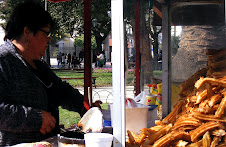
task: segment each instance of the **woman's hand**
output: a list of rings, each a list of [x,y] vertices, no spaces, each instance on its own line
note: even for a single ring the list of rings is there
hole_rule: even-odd
[[[96,101],[95,102],[91,104],[91,109],[93,107],[97,107],[101,109],[101,107],[102,101],[98,100]],[[80,113],[81,118],[87,111],[85,107],[83,107]]]
[[[55,124],[56,122],[55,118],[51,115],[52,114],[43,110],[42,111],[42,125],[40,131],[42,134],[50,133],[52,130],[53,129],[55,128]]]
[[[101,110],[101,106],[102,102],[103,101],[97,100],[95,102],[91,104],[91,107],[99,107]]]

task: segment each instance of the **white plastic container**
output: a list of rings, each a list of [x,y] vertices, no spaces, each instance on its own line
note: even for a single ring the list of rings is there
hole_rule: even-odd
[[[84,135],[85,143],[85,147],[111,147],[113,139],[113,135],[108,133],[88,133]]]
[[[135,108],[126,108],[125,112],[126,114],[126,130],[129,130],[135,133],[136,134],[140,134],[140,129],[145,128],[146,128],[152,124],[152,121],[150,121],[157,118],[155,117],[153,117],[150,113],[149,108],[151,108],[151,106],[143,105],[144,104],[137,103],[137,107]],[[113,104],[110,104],[111,112],[111,116],[113,116],[112,111],[113,113]],[[111,122],[113,127],[114,129],[114,123],[113,125],[112,121]],[[115,118],[111,117],[111,120],[113,120]],[[157,113],[157,111],[155,112]],[[157,116],[157,114],[155,115]]]
[[[140,134],[140,129],[144,128],[148,128],[147,127],[148,118],[147,120],[148,112],[149,107],[147,106],[143,107],[133,108],[126,108],[126,130],[129,130],[135,133],[136,134]]]

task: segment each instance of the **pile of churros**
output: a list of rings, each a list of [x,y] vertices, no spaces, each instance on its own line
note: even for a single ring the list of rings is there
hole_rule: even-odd
[[[162,120],[155,123],[156,125],[150,128],[146,128],[140,129],[141,133],[138,135],[127,129],[128,136],[128,140],[126,143],[126,147],[226,147],[226,107],[226,72],[213,70],[210,72],[207,66],[207,69],[202,70],[201,69],[199,73],[192,77],[192,79],[197,79],[197,76],[203,75],[199,79],[193,82],[187,80],[187,84],[193,87],[188,90],[191,92],[185,92],[186,88],[182,89],[181,95],[182,97],[177,103],[171,113]],[[209,52],[209,56],[213,56],[213,52]],[[182,86],[186,87],[186,83],[182,83]],[[217,54],[218,56],[221,54]],[[206,72],[206,76],[204,76]]]

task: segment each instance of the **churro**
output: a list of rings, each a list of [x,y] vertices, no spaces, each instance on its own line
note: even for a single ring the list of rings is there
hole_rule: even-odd
[[[202,143],[202,147],[210,147],[211,143],[210,133],[207,131],[203,136]]]
[[[165,124],[174,123],[176,119],[176,116],[181,112],[182,108],[182,107],[184,104],[184,100],[182,100],[178,101],[178,102],[173,110],[174,111],[170,111],[172,112],[161,121]]]
[[[213,130],[213,129],[222,127],[222,126],[221,124],[217,122],[211,121],[212,122],[208,122],[200,126],[191,132],[191,140],[192,142],[196,142],[200,136],[201,136],[208,131]]]
[[[220,137],[215,136],[212,141],[210,147],[216,147],[218,144],[220,140]]]
[[[202,120],[209,121],[213,121],[226,123],[226,120],[217,118],[216,116],[212,114],[208,114],[208,115],[197,112],[192,112],[192,115],[196,118]]]
[[[195,87],[198,89],[202,87],[200,86],[202,86],[206,83],[210,83],[215,85],[220,86],[225,88],[226,86],[226,81],[221,80],[212,78],[205,78],[201,77],[195,84]]]
[[[163,136],[168,133],[168,131],[172,128],[172,124],[169,124],[167,125],[151,136],[148,137],[148,141],[145,143],[149,142],[147,143],[151,145],[152,144],[157,140]]]
[[[216,112],[215,111],[215,116],[218,118],[220,118],[224,113],[226,105],[226,97],[225,95],[221,102]]]
[[[220,102],[222,98],[222,95],[220,94],[216,94],[214,95],[210,98],[209,105],[211,107],[212,107],[216,104]]]
[[[198,93],[197,99],[195,104],[199,104],[200,103],[205,99],[207,98],[207,89],[206,89],[203,91],[199,94]]]
[[[129,137],[128,142],[129,144],[134,145],[135,143],[136,134],[128,130],[127,129],[128,137]]]

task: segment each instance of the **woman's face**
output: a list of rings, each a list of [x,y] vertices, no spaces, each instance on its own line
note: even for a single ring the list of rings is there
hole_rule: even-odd
[[[29,53],[31,60],[37,60],[41,58],[41,57],[45,55],[45,51],[46,51],[48,47],[48,43],[50,42],[50,36],[49,29],[50,31],[50,26],[45,26],[47,27],[40,28],[35,35],[31,35],[28,41],[28,46],[27,50]]]

